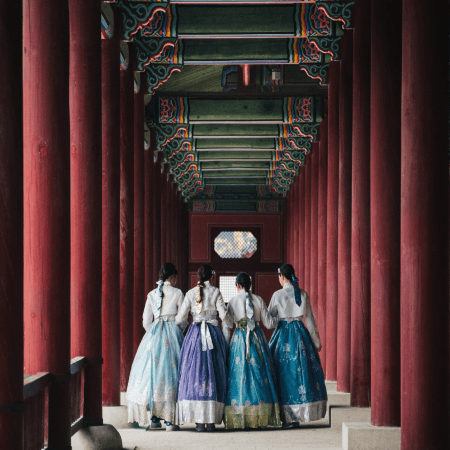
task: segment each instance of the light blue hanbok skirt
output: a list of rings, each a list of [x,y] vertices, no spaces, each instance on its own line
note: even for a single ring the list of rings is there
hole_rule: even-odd
[[[246,359],[246,324],[241,324],[244,326],[236,328],[231,343],[230,356],[228,372],[228,384],[227,397],[225,405],[225,425],[227,429],[244,428],[255,428],[270,425],[276,426],[281,424],[280,419],[280,410],[277,398],[275,380],[275,372],[269,348],[263,332],[260,327],[255,327],[250,338],[250,352],[249,359]]]
[[[179,327],[172,321],[159,321],[153,323],[144,336],[137,351],[131,370],[126,396],[128,405],[128,422],[138,422],[140,426],[147,426],[152,416],[162,419],[167,422],[175,424],[178,382],[178,366],[181,348],[183,341],[183,335]]]
[[[322,367],[319,355],[307,329],[301,321],[293,321],[289,323],[285,320],[281,320],[273,334],[269,344],[276,370],[277,378],[277,391],[280,404],[282,421],[287,424],[294,422],[307,422],[319,420],[325,416],[327,404],[327,395]]]

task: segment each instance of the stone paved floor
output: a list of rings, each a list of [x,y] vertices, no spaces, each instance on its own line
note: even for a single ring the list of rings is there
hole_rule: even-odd
[[[182,426],[180,431],[174,432],[166,432],[163,425],[162,429],[147,431],[143,428],[131,428],[118,430],[122,437],[124,450],[174,450],[178,449],[189,450],[223,450],[227,449],[240,450],[279,450],[290,449],[313,450],[342,450],[342,434],[340,429],[333,429],[329,428],[328,412],[326,417],[322,420],[306,424],[301,424],[301,428],[285,430],[270,427],[262,430],[240,431],[226,431],[223,425],[216,427],[216,431],[212,433],[196,433],[194,424],[189,424]],[[328,385],[327,381],[328,394],[336,393],[334,383]]]
[[[193,425],[184,425],[179,432],[167,432],[163,429],[147,431],[142,428],[119,430],[123,440],[125,450],[156,450],[161,449],[168,450],[177,449],[196,450],[203,449],[214,450],[231,448],[235,450],[244,449],[248,450],[253,449],[263,450],[276,449],[276,450],[298,448],[305,450],[342,450],[341,432],[327,427],[326,420],[303,425],[300,429],[284,430],[277,428],[270,428],[262,430],[242,431],[226,431],[223,426],[218,426],[214,433],[196,433]]]

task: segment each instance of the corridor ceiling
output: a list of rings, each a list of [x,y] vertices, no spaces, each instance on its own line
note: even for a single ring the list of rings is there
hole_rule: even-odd
[[[146,107],[146,126],[150,131],[151,147],[161,154],[158,159],[167,164],[184,198],[194,211],[249,211],[276,212],[281,210],[284,197],[317,138],[323,114],[323,101],[327,94],[327,75],[329,62],[339,58],[339,43],[345,28],[350,27],[351,9],[354,2],[320,1],[230,1],[226,2],[177,0],[167,2],[122,0],[112,7],[122,13],[121,40],[133,42],[132,46],[122,45],[121,62],[125,66],[131,63],[141,75],[142,84],[152,94]],[[103,4],[102,34],[112,34],[112,12],[109,4]]]

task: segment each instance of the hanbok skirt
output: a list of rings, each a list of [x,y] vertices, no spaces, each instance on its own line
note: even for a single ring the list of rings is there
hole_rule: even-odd
[[[289,323],[285,320],[281,320],[272,336],[269,345],[275,365],[277,377],[277,392],[281,407],[281,420],[286,424],[294,422],[309,422],[321,419],[326,415],[327,401],[327,395],[322,367],[319,355],[307,329],[301,321],[293,321]]]
[[[175,423],[178,381],[178,366],[183,337],[181,330],[173,321],[159,321],[152,324],[144,336],[137,351],[131,370],[126,396],[128,405],[128,422],[138,422],[140,426],[148,426],[153,415],[167,422]]]
[[[227,429],[238,429],[263,427],[269,425],[276,426],[280,425],[280,408],[277,400],[275,371],[269,348],[262,329],[258,326],[251,332],[250,341],[250,352],[249,359],[246,359],[246,342],[247,330],[238,326],[235,331],[231,343],[230,356],[228,374],[228,388],[225,409],[225,425]]]
[[[190,423],[201,423],[218,424],[222,423],[226,396],[227,374],[226,363],[228,351],[228,346],[219,327],[208,323],[205,324],[210,332],[213,348],[202,351],[201,330],[201,323],[192,323],[184,341],[181,351],[179,367],[179,380],[177,414],[177,424]]]

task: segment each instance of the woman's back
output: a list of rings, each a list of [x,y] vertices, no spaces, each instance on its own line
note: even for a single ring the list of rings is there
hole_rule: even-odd
[[[265,327],[269,329],[274,328],[277,324],[277,319],[271,316],[268,312],[267,306],[262,298],[252,293],[251,294],[251,301],[253,308],[253,319],[256,323],[262,321]],[[246,292],[242,289],[238,294],[229,301],[228,310],[229,325],[232,326],[232,322],[238,322],[242,319],[247,317],[246,306]]]
[[[184,296],[181,290],[172,286],[169,282],[165,281],[163,288],[163,295],[160,316],[174,316],[178,313],[178,309],[182,304]],[[154,318],[154,308],[158,294],[158,287],[148,294],[143,316],[143,326],[147,331]]]

